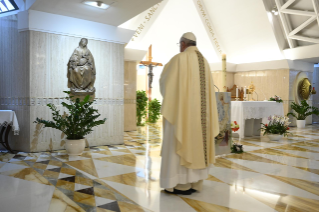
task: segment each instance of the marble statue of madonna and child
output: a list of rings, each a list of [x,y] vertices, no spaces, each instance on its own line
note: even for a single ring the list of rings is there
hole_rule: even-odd
[[[87,46],[89,41],[85,38],[82,38],[78,47],[74,51],[68,62],[68,85],[73,95],[92,95],[95,93],[95,89],[94,85],[96,77],[96,70],[93,56]]]

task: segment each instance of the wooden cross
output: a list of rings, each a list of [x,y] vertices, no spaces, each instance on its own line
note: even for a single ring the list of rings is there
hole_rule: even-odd
[[[152,89],[153,75],[154,77],[153,71],[153,67],[162,66],[164,66],[160,63],[154,62],[152,62],[153,57],[152,56],[152,44],[149,48],[148,54],[147,57],[147,61],[141,61],[140,64],[145,66],[149,68],[148,79],[148,95],[149,101],[151,101],[152,93]]]

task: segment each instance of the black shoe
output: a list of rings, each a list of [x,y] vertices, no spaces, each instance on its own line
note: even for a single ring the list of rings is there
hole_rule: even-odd
[[[167,191],[166,189],[164,190],[166,193],[173,194],[188,195],[190,195],[194,192],[192,192],[189,190],[183,191],[175,189],[174,190],[173,192]]]
[[[192,189],[187,190],[190,191],[193,193],[197,192],[197,190],[190,188]]]

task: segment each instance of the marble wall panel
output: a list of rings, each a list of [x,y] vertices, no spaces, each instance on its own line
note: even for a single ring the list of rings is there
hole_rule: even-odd
[[[246,86],[248,88],[252,81],[256,87],[256,91],[258,95],[258,100],[263,101],[261,100],[268,99],[272,96],[276,95],[281,97],[284,101],[284,110],[286,114],[288,111],[289,89],[289,69],[281,69],[279,70],[271,70],[255,71],[239,72],[234,74],[234,83],[240,87]],[[257,99],[257,95],[254,95],[254,98]]]
[[[80,40],[79,38],[39,32],[27,31],[19,33],[17,29],[17,21],[15,16],[8,16],[10,17],[0,18],[0,45],[1,49],[0,54],[0,109],[10,109],[16,111],[21,131],[19,136],[11,136],[12,147],[16,150],[27,151],[42,151],[54,149],[62,149],[64,139],[59,131],[49,128],[44,129],[33,123],[36,117],[51,119],[51,113],[46,104],[52,102],[57,104],[62,113],[64,110],[59,102],[65,95],[63,91],[68,90],[67,85],[67,64],[70,57]],[[97,69],[97,79],[95,85],[97,91],[95,96],[98,101],[94,106],[101,113],[101,117],[107,118],[107,124],[97,127],[91,135],[87,136],[88,143],[92,146],[110,144],[123,144],[124,118],[124,46],[120,44],[91,40],[89,40],[89,48],[94,56]]]
[[[17,18],[15,14],[12,16],[0,17],[0,110],[14,110],[17,116],[20,128],[20,133],[14,137],[12,132],[10,135],[10,144],[12,148],[16,150],[29,151],[30,147],[28,140],[30,136],[30,114],[29,112],[30,108],[26,102],[29,96],[30,87],[29,68],[29,32],[23,32],[19,33],[17,27]]]
[[[123,86],[124,82],[124,45],[99,41],[89,39],[88,46],[94,57],[97,74],[95,83],[96,91],[95,97],[97,101],[93,106],[99,110],[102,118],[107,118],[106,123],[95,128],[93,133],[86,137],[90,146],[113,144],[119,144],[123,143],[124,119],[124,90]],[[78,47],[80,39],[73,37],[40,32],[30,31],[30,49],[31,53],[30,64],[30,73],[31,77],[30,82],[31,86],[30,91],[30,96],[42,100],[48,98],[61,98],[65,96],[63,91],[68,90],[67,85],[68,81],[67,76],[67,63],[75,48]],[[63,148],[63,139],[59,131],[48,128],[44,129],[38,136],[36,125],[31,125],[31,151],[43,151],[51,148],[55,149],[59,149]],[[46,119],[51,119],[51,113],[49,109],[45,104],[37,102],[35,106],[31,108],[30,118],[32,122],[37,116]],[[63,114],[64,108],[58,106]]]
[[[136,124],[136,98],[137,78],[137,68],[138,62],[132,61],[126,61],[124,67],[124,119],[124,131],[133,131],[137,129]]]
[[[213,80],[215,85],[219,88],[220,92],[222,92],[222,75],[223,75],[222,71],[213,71],[212,74]],[[230,72],[227,72],[226,85],[229,88],[233,87],[234,83],[234,73]],[[219,89],[215,88],[215,92],[218,92],[218,90]]]

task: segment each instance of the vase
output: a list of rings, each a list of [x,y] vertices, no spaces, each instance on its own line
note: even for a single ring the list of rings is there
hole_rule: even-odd
[[[298,120],[296,121],[297,123],[297,128],[305,128],[306,120]]]
[[[66,139],[66,141],[65,148],[68,154],[69,155],[73,156],[80,155],[82,154],[85,148],[85,139],[81,139],[73,140]]]
[[[267,137],[272,141],[280,141],[280,140],[283,136],[284,135],[276,134],[267,134]]]

